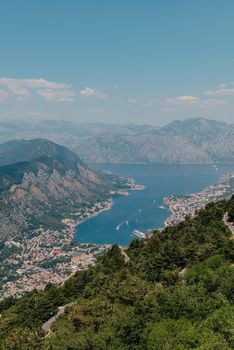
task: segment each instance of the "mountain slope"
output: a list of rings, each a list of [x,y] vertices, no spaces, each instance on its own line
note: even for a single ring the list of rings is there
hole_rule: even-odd
[[[234,125],[230,125],[220,137],[215,139],[208,144],[204,144],[203,147],[211,156],[214,161],[218,163],[225,163],[234,162]]]
[[[35,222],[46,213],[53,213],[60,222],[62,213],[70,212],[87,203],[93,203],[98,199],[106,198],[109,194],[110,190],[116,187],[117,178],[94,172],[80,160],[78,156],[64,147],[42,139],[28,141],[13,141],[0,145],[0,149],[2,153],[1,162],[6,163],[8,158],[12,161],[21,160],[16,163],[4,165],[0,166],[0,204],[1,208],[0,217],[0,239],[3,240],[7,237],[15,235],[27,227],[29,222]]]
[[[67,146],[81,156],[86,162],[113,163],[141,163],[150,162],[172,164],[170,163],[193,164],[226,163],[234,163],[234,150],[233,125],[218,121],[201,118],[194,118],[181,121],[175,121],[170,123],[164,127],[158,128],[148,125],[137,125],[133,124],[121,125],[95,123],[91,124],[48,120],[26,122],[0,122],[0,140],[4,141],[18,138],[30,138],[44,137]],[[3,155],[4,149],[0,148],[0,164],[5,164],[10,160]],[[24,160],[23,151],[21,155],[21,160]],[[26,153],[30,155],[30,151],[26,149]],[[21,145],[22,150],[27,148]],[[17,148],[17,143],[13,146]]]
[[[143,134],[133,135],[123,135],[101,134],[95,137],[91,137],[85,140],[81,141],[75,150],[79,153],[82,158],[90,162],[109,163],[165,163],[169,164],[176,163],[197,164],[212,163],[212,159],[206,152],[196,145],[191,143],[185,138],[179,135],[169,135],[155,131],[151,131]]]
[[[18,162],[29,161],[35,160],[41,157],[47,157],[52,159],[61,160],[64,166],[71,166],[75,164],[82,163],[78,156],[66,148],[60,145],[54,143],[48,140],[39,138],[40,139],[26,140],[18,140],[6,142],[0,145],[0,166],[3,165],[10,164]]]
[[[168,135],[172,135],[173,136],[178,135],[185,138],[190,142],[195,145],[200,146],[211,141],[217,140],[218,138],[222,136],[224,132],[228,129],[229,125],[223,122],[201,118],[192,118],[194,119],[189,119],[182,121],[177,120],[170,123],[166,126],[161,128],[160,131]]]
[[[24,349],[65,350],[70,349],[137,350],[193,350],[213,350],[217,349],[230,350],[234,347],[233,329],[234,317],[233,283],[234,279],[234,243],[230,232],[224,224],[223,217],[226,212],[233,212],[234,196],[231,200],[211,203],[194,218],[188,218],[178,225],[166,228],[163,232],[155,231],[152,237],[144,241],[134,240],[127,251],[129,259],[127,263],[119,248],[115,246],[100,259],[96,266],[75,274],[60,287],[50,285],[42,292],[34,291],[17,300],[11,298],[0,303],[1,318],[0,322],[1,350],[11,349],[12,343],[15,349]],[[49,335],[45,337],[40,327],[61,309],[65,312],[52,323]]]
[[[233,126],[222,122],[214,121],[201,118],[196,118],[183,121],[175,121],[162,128],[149,130],[133,135],[123,135],[112,133],[103,133],[78,140],[74,150],[78,152],[82,158],[89,162],[97,162],[104,163],[108,162],[117,163],[164,163],[169,164],[173,163],[190,164],[230,163],[234,163],[234,149]]]

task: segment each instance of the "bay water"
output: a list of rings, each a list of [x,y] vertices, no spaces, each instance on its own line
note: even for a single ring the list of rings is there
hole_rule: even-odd
[[[164,222],[170,215],[170,211],[164,208],[164,198],[171,195],[184,195],[200,191],[206,187],[216,183],[222,175],[234,170],[234,165],[220,165],[217,167],[210,165],[137,165],[115,164],[96,164],[91,167],[101,170],[107,170],[114,174],[119,176],[133,178],[137,183],[145,186],[145,190],[135,191],[130,191],[129,196],[118,196],[113,199],[113,207],[108,211],[103,212],[76,227],[75,242],[80,243],[113,244],[116,243],[120,245],[127,246],[134,237],[132,233],[134,229],[144,232],[156,228],[160,228],[164,226]]]

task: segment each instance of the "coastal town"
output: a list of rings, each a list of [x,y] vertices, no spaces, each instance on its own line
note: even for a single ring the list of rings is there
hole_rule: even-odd
[[[48,283],[61,284],[67,279],[70,274],[80,270],[86,269],[89,266],[95,264],[96,258],[112,246],[108,245],[102,245],[88,244],[86,245],[81,245],[71,248],[67,251],[60,246],[59,249],[55,249],[51,250],[46,260],[43,260],[38,263],[38,259],[27,260],[22,263],[20,268],[15,271],[16,275],[15,279],[9,281],[2,286],[1,295],[1,299],[11,296],[15,296],[18,297],[26,292],[32,291],[34,289],[43,289]],[[17,268],[20,265],[19,258],[20,257],[16,255],[11,263],[16,264]],[[36,248],[40,251],[40,246]]]
[[[196,211],[205,207],[209,202],[216,201],[221,199],[226,198],[232,195],[234,191],[234,173],[230,173],[220,178],[219,182],[215,185],[210,186],[204,189],[203,191],[185,196],[171,196],[164,199],[165,207],[171,211],[171,215],[165,222],[165,226],[169,226],[174,225],[184,220],[187,215],[193,217],[196,213]]]
[[[105,244],[93,244],[89,242],[80,244],[74,242],[74,234],[80,224],[106,210],[110,210],[113,204],[113,196],[128,195],[130,190],[142,190],[145,186],[136,185],[133,179],[129,179],[129,189],[119,190],[115,192],[111,191],[109,199],[98,201],[95,204],[80,208],[76,211],[70,214],[69,218],[64,218],[61,223],[64,228],[55,230],[40,227],[34,230],[30,233],[5,242],[6,257],[2,260],[0,272],[1,277],[0,288],[0,300],[7,297],[12,296],[18,297],[34,289],[43,289],[49,283],[61,284],[74,272],[85,269],[91,265],[95,264],[97,258],[111,247],[111,245]],[[165,198],[165,206],[170,210],[172,214],[165,222],[165,226],[173,225],[182,221],[187,215],[194,216],[198,210],[204,207],[207,203],[227,197],[234,193],[234,173],[222,176],[217,184],[209,187],[198,193],[194,193],[186,196],[172,196]],[[132,233],[138,238],[143,239],[149,236],[149,233],[146,234],[136,230]],[[126,247],[122,247],[123,251]]]
[[[113,202],[113,197],[122,195],[125,196],[129,194],[128,191],[135,190],[142,190],[145,186],[136,185],[133,179],[128,179],[128,189],[114,191],[110,191],[110,198],[98,201],[92,205],[79,208],[76,212],[70,213],[69,218],[64,218],[61,222],[64,228],[55,230],[40,227],[28,233],[5,242],[6,258],[2,258],[0,272],[1,279],[0,286],[0,300],[10,296],[19,296],[34,289],[42,289],[49,283],[61,284],[66,280],[71,273],[85,269],[89,266],[95,264],[96,258],[112,246],[104,243],[103,245],[88,243],[77,244],[74,240],[74,235],[78,226],[87,220],[98,215],[103,212],[111,209]]]

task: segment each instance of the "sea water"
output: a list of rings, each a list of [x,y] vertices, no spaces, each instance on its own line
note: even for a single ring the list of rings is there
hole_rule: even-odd
[[[108,211],[101,213],[97,216],[88,220],[77,227],[75,237],[77,243],[116,244],[127,246],[133,238],[132,230],[136,229],[143,232],[156,228],[160,228],[164,226],[164,222],[170,215],[170,211],[164,208],[164,198],[171,195],[184,195],[202,190],[206,187],[216,183],[220,177],[230,171],[234,171],[234,165],[221,165],[217,167],[210,165],[142,165],[96,164],[91,167],[101,170],[107,170],[119,176],[134,178],[137,184],[145,185],[145,189],[140,191],[130,191],[129,196],[118,196],[113,199],[113,207]]]

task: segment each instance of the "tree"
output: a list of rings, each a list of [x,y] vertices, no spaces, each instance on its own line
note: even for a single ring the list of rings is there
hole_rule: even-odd
[[[189,350],[193,349],[200,350],[216,350],[220,349],[225,350],[231,350],[231,349],[223,338],[211,331],[206,329],[202,329],[198,326],[193,325],[192,323],[187,320],[183,319],[175,320],[166,319],[150,327],[151,329],[149,333],[147,345],[147,350]]]
[[[43,336],[42,332],[38,329],[20,328],[16,328],[15,330],[11,332],[8,336],[7,335],[3,341],[1,338],[1,341],[0,350],[41,350],[45,349],[43,343]]]

